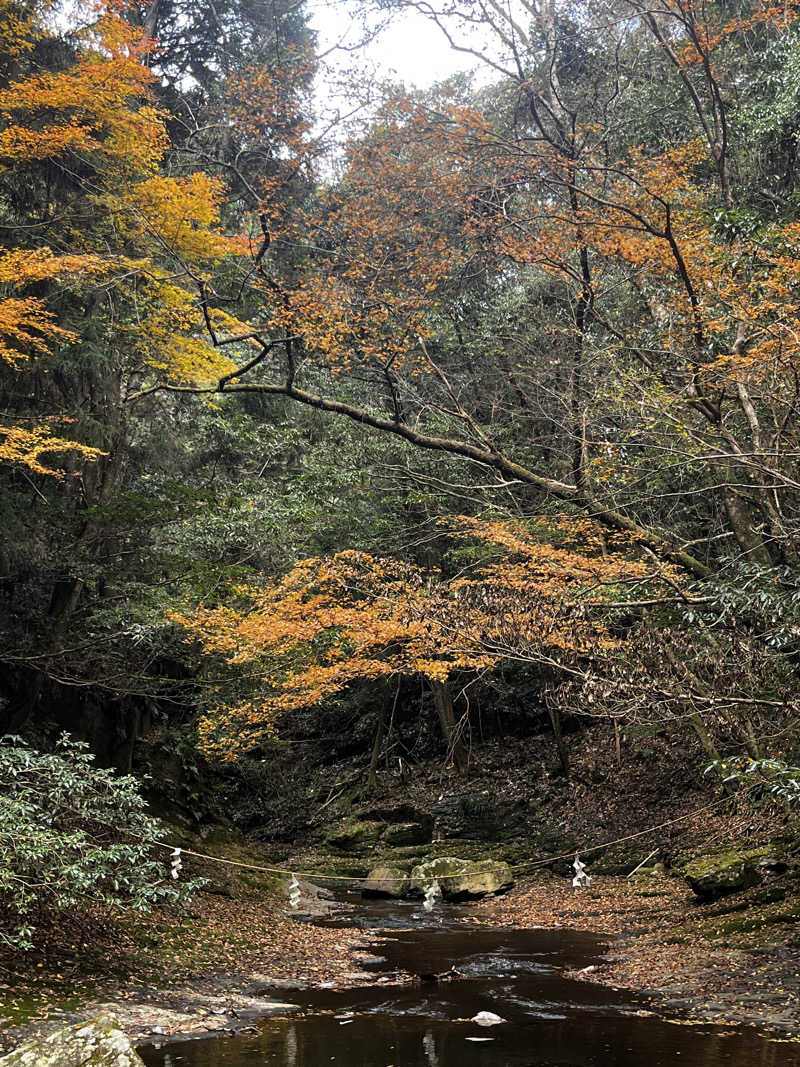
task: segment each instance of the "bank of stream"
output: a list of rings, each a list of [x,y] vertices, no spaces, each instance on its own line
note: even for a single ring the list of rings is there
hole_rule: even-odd
[[[568,929],[523,929],[467,923],[468,909],[441,905],[429,916],[417,902],[365,902],[327,922],[359,927],[370,935],[375,959],[364,966],[375,975],[371,984],[347,989],[317,988],[287,993],[284,987],[274,993],[297,1004],[298,1012],[261,1021],[251,1032],[231,1036],[145,1044],[139,1051],[148,1067],[252,1067],[256,1064],[307,1067],[342,1064],[352,1067],[500,1067],[662,1067],[681,1063],[698,1067],[800,1067],[800,1046],[771,1039],[750,1028],[689,1025],[685,1019],[660,1017],[646,1000],[626,991],[578,980],[573,972],[600,964],[609,946],[600,935]],[[480,1012],[491,1012],[505,1021],[490,1027],[471,1021]]]

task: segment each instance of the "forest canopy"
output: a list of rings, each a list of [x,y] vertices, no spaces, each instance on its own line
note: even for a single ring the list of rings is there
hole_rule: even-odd
[[[158,722],[194,740],[198,725],[206,758],[244,756],[289,730],[296,714],[405,678],[427,684],[457,768],[468,770],[469,688],[512,667],[534,688],[560,742],[563,715],[689,725],[710,760],[726,749],[780,757],[794,743],[789,725],[797,704],[800,338],[800,223],[797,169],[800,24],[793,4],[623,0],[619,2],[418,5],[443,32],[443,45],[465,50],[484,71],[415,91],[353,79],[346,116],[330,124],[319,115],[321,60],[302,4],[228,0],[208,20],[193,2],[112,0],[57,10],[42,2],[1,5],[0,135],[0,498],[2,502],[0,705],[12,732],[72,729],[97,741],[103,759],[129,770],[137,741]],[[403,0],[360,12],[391,21],[416,4]]]

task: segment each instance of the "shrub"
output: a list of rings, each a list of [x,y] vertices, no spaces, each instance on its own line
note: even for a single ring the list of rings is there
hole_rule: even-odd
[[[800,806],[800,768],[775,759],[754,759],[736,756],[714,762],[706,769],[706,773],[715,771],[722,775],[724,783],[736,782],[740,784],[744,783],[758,795],[770,796],[776,800],[790,806]]]
[[[97,904],[127,907],[145,912],[157,904],[186,900],[198,883],[174,881],[170,876],[169,853],[155,845],[161,831],[158,822],[146,815],[136,779],[96,767],[86,745],[62,735],[54,753],[37,752],[17,737],[0,738],[0,942],[21,949],[33,948],[38,928],[65,912],[79,914]]]

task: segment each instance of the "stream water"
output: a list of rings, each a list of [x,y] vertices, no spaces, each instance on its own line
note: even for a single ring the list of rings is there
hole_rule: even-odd
[[[459,909],[441,907],[430,917],[418,905],[367,903],[337,921],[339,925],[359,925],[381,937],[373,950],[383,958],[370,968],[376,972],[376,984],[349,990],[276,991],[276,997],[302,1006],[301,1016],[263,1020],[257,1034],[172,1042],[159,1049],[148,1045],[139,1050],[148,1067],[445,1067],[782,1067],[800,1067],[799,1046],[768,1041],[750,1029],[690,1026],[658,1017],[632,994],[565,977],[565,971],[596,963],[606,947],[598,936],[570,930],[518,930],[458,924]],[[395,986],[379,983],[381,977],[401,969],[420,977],[413,985]],[[468,1020],[481,1011],[494,1012],[507,1022],[484,1028]],[[464,976],[444,981],[431,978],[454,968]]]

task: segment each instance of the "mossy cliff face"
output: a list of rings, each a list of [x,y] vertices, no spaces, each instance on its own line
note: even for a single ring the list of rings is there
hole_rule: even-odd
[[[348,819],[339,823],[326,832],[323,843],[338,851],[348,854],[372,854],[376,846],[384,850],[399,847],[422,845],[430,842],[433,822],[429,817],[422,815],[417,819]]]
[[[144,1067],[143,1061],[137,1054],[113,1017],[108,1014],[57,1031],[45,1037],[28,1042],[0,1060],[1,1067]]]

